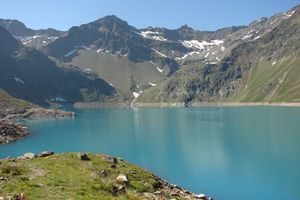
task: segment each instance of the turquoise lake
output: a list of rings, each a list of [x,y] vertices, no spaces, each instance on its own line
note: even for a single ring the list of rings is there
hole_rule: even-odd
[[[88,152],[103,153],[121,157],[135,164],[146,168],[172,183],[179,185],[196,193],[204,193],[218,200],[248,200],[258,199],[279,200],[286,199],[291,200],[300,199],[300,108],[286,107],[220,107],[153,109],[117,109],[75,110],[77,117],[73,119],[45,120],[38,120],[26,122],[32,134],[22,140],[6,145],[0,145],[0,158],[20,155],[26,152],[32,152],[36,153],[47,150],[58,152]]]

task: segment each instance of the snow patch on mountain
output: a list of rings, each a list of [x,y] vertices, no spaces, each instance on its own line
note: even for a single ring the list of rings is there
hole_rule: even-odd
[[[262,36],[257,36],[252,40],[254,41],[260,38]]]
[[[181,57],[178,57],[174,60],[183,60],[189,57],[191,57],[196,54],[199,55],[200,55],[200,52],[196,51],[191,51],[193,52],[190,52]]]
[[[153,48],[151,49],[154,51],[159,55],[163,57],[169,57],[164,54],[160,52]]]
[[[242,37],[242,40],[246,40],[250,39],[253,35],[252,32],[253,34],[253,30],[250,30],[247,34]]]
[[[68,57],[74,54],[77,50],[82,49],[90,50],[88,49],[91,49],[85,46],[86,45],[83,45],[79,46],[75,46],[73,50],[64,55],[66,57]]]
[[[158,67],[155,68],[161,73],[163,72],[163,69],[162,69]]]
[[[163,41],[167,41],[167,39],[162,36],[159,32],[147,31],[141,31],[143,32],[139,33],[141,35],[145,38],[154,40]]]
[[[206,59],[209,55],[211,53],[209,52],[208,52],[205,56]]]
[[[246,40],[252,37],[252,34],[247,35],[249,34],[245,35],[242,39],[242,40]]]
[[[158,84],[156,84],[151,82],[147,82],[150,83],[148,84],[154,87]]]
[[[187,48],[198,49],[202,50],[206,48],[207,46],[211,46],[215,45],[217,46],[224,43],[224,41],[222,40],[212,40],[208,42],[206,41],[201,41],[201,42],[197,40],[185,40],[180,42]]]
[[[24,81],[23,81],[19,78],[18,77],[14,77],[14,80],[18,83],[25,84]]]
[[[99,53],[104,51],[104,50],[100,48],[95,52]]]
[[[133,95],[136,99],[140,94],[136,92],[133,92]]]
[[[54,97],[56,98],[51,98],[51,101],[63,102],[67,102],[66,101],[64,98],[60,97]]]
[[[295,11],[290,12],[292,13],[285,14],[286,18],[292,17],[295,12]]]
[[[63,56],[67,57],[71,56],[73,54],[77,51],[77,48],[74,49]]]

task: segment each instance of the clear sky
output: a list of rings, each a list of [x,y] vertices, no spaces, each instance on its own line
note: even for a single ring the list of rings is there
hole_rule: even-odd
[[[9,19],[17,19],[25,23],[28,27],[36,29],[52,27],[61,30],[66,30],[73,26],[93,21],[104,16],[114,14],[128,22],[129,24],[139,28],[150,26],[159,26],[174,29],[186,24],[198,30],[213,30],[234,25],[247,25],[251,22],[264,16],[270,16],[278,12],[282,12],[300,4],[300,0],[1,0],[0,9],[0,18]]]

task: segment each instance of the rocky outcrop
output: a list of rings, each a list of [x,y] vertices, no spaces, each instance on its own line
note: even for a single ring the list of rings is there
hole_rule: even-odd
[[[21,119],[19,118],[28,119],[47,118],[56,118],[71,117],[75,117],[75,113],[73,112],[68,112],[60,110],[52,109],[46,109],[39,107],[37,108],[31,108],[22,113],[11,114],[6,116],[5,118],[9,120],[14,119]]]
[[[32,159],[37,157],[38,156],[33,153],[29,152],[27,153],[26,153],[18,157],[18,159]]]
[[[39,107],[35,107],[27,109],[21,111],[23,112],[18,112],[11,114],[11,113],[7,115],[2,118],[0,118],[0,144],[5,144],[10,142],[16,140],[20,139],[30,134],[26,126],[19,124],[13,122],[12,120],[21,119],[28,119],[49,118],[58,118],[71,117],[75,117],[75,113],[73,112],[68,112],[60,110],[52,109],[46,109]]]
[[[47,157],[55,154],[54,153],[53,151],[44,151],[42,152],[37,156],[42,157]]]
[[[86,153],[78,153],[78,158],[83,161],[89,161],[90,159]]]
[[[0,144],[7,143],[8,143],[15,140],[20,139],[30,134],[29,133],[29,132],[25,126],[17,124],[4,120],[0,120]]]

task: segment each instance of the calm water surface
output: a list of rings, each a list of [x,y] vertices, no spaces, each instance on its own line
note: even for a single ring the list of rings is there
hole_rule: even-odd
[[[0,157],[17,156],[27,152],[37,153],[44,150],[51,150],[57,152],[76,152],[80,151],[104,153],[122,157],[133,163],[148,169],[172,183],[182,186],[196,193],[206,193],[218,200],[239,200],[268,199],[276,200],[287,199],[291,200],[300,199],[300,108],[280,107],[235,107],[229,108],[211,107],[203,108],[149,109],[110,109],[88,110],[75,110],[79,116],[74,119],[50,120],[39,120],[26,122],[32,133],[29,137],[14,143],[0,146]]]

